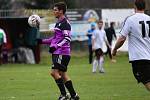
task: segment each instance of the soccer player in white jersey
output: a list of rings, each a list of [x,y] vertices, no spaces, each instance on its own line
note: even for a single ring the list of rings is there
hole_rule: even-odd
[[[97,69],[97,65],[99,67],[99,71],[100,73],[104,73],[105,71],[103,65],[104,61],[102,47],[103,47],[103,43],[106,42],[106,44],[110,46],[107,40],[105,30],[104,32],[103,25],[103,21],[101,20],[97,22],[98,28],[99,29],[97,29],[93,32],[92,39],[92,50],[95,51],[96,60],[95,58],[93,62],[93,67],[92,72],[95,73]]]
[[[117,52],[117,49],[121,47],[125,41],[127,36],[128,36],[128,43],[129,61],[132,65],[133,73],[138,82],[142,82],[149,91],[150,91],[150,16],[144,14],[145,5],[146,5],[144,0],[135,0],[135,14],[129,17],[127,17],[124,23],[124,25],[120,33],[121,33],[121,35],[117,41],[114,48],[112,52],[112,55],[115,56]]]

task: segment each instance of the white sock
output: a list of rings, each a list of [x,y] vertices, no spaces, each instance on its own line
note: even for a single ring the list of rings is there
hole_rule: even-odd
[[[103,56],[101,56],[98,64],[99,68],[100,73],[101,72],[105,72],[103,65],[104,65],[104,60]]]
[[[98,62],[95,58],[93,62],[93,67],[92,72],[96,72],[97,66],[98,66]]]

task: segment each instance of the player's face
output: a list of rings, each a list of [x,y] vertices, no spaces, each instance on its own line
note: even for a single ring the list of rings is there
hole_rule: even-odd
[[[56,7],[54,7],[53,10],[54,16],[57,18],[61,17],[60,16],[60,10]]]
[[[100,30],[103,26],[103,23],[99,22],[101,23],[98,23],[98,26]]]

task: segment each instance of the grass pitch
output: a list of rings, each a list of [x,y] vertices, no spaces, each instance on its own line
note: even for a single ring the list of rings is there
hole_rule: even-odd
[[[71,61],[69,65],[68,72],[73,82],[74,86],[74,87],[80,96],[81,100],[150,100],[150,93],[146,90],[142,84],[137,84],[136,80],[134,78],[132,73],[130,64],[128,62],[128,58],[127,54],[121,54],[117,56],[117,62],[115,63],[111,63],[109,59],[105,56],[105,67],[106,73],[102,74],[98,73],[98,71],[94,74],[90,71],[92,71],[92,65],[88,64],[88,57],[83,55],[84,56],[72,56]],[[49,76],[49,71],[51,67],[51,61],[50,57],[46,56],[43,56],[42,59],[41,64],[36,65],[20,64],[13,64],[1,65],[0,68],[0,100],[57,100],[58,95],[59,97],[59,92],[57,87],[54,81],[50,75]]]

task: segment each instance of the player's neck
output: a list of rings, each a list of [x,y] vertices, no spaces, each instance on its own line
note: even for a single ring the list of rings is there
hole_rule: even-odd
[[[66,16],[62,15],[57,19],[60,21],[64,19],[65,17]]]
[[[144,13],[144,10],[136,10],[136,13]]]

